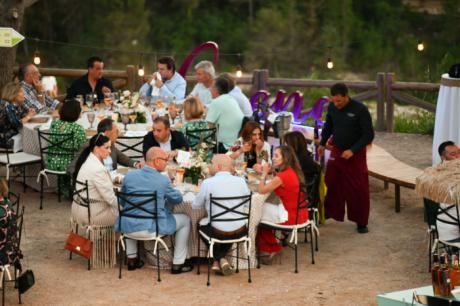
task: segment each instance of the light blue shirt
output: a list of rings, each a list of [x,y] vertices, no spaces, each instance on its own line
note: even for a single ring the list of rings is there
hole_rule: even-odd
[[[186,87],[186,82],[184,78],[177,72],[175,72],[172,78],[164,82],[160,89],[160,96],[175,97],[178,102],[182,101],[185,97]],[[139,90],[139,96],[151,96],[151,85],[148,83],[144,83]]]
[[[205,179],[200,186],[200,190],[193,201],[192,206],[194,209],[202,207],[204,205],[207,212],[207,218],[201,220],[200,224],[205,225],[209,223],[210,209],[210,197],[211,193],[215,197],[229,197],[249,195],[250,192],[246,182],[243,178],[231,175],[230,172],[223,171],[217,173],[212,177]],[[230,222],[215,222],[211,225],[219,230],[226,231],[233,231],[242,227],[246,223],[242,220]],[[241,202],[241,200],[227,200],[218,202],[229,208],[232,208]],[[224,210],[216,205],[213,205],[213,216],[220,213]],[[228,213],[224,217],[233,218],[241,217],[241,215],[233,213]],[[243,212],[243,209],[248,208],[244,206],[240,206],[237,211]],[[225,185],[225,189],[221,187]]]
[[[110,155],[108,155],[106,159],[103,160],[104,164],[105,168],[106,167],[109,172],[114,170],[113,167],[113,161]]]
[[[239,106],[245,117],[251,117],[253,113],[253,111],[249,100],[238,86],[235,86],[228,94],[234,98],[238,103]]]

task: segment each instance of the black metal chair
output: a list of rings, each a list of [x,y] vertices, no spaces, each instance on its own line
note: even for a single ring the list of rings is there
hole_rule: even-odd
[[[302,210],[309,210],[309,205],[307,197],[307,186],[303,184],[299,185],[298,199],[298,203],[296,213],[296,217],[295,224],[291,225],[286,225],[278,224],[262,220],[259,225],[259,226],[268,228],[276,232],[278,231],[291,234],[290,243],[294,245],[295,255],[295,273],[298,273],[298,254],[297,250],[298,238],[298,231],[307,228],[309,232],[310,236],[311,244],[311,252],[312,264],[315,264],[314,258],[313,235],[313,224],[314,222],[310,219],[304,222],[299,224],[299,216]],[[260,268],[260,252],[258,252],[258,261],[257,268]]]
[[[315,243],[315,251],[319,251],[319,244],[318,239],[319,235],[319,231],[318,227],[319,223],[319,212],[318,207],[320,203],[319,186],[320,186],[321,174],[315,174],[311,181],[308,183],[307,188],[308,195],[307,196],[309,204],[308,203],[309,219],[313,221],[311,225],[314,233]],[[307,235],[308,227],[305,227],[304,232],[305,230],[305,242],[308,242]]]
[[[432,246],[431,251],[431,255],[436,251],[439,255],[440,246],[450,255],[454,254],[458,254],[459,248],[456,246],[460,244],[460,217],[459,208],[457,204],[454,204],[445,206],[440,204],[437,211],[436,224],[436,232],[437,234]],[[458,228],[458,238],[453,239],[449,240],[441,239],[442,234],[439,236],[438,222],[451,225]],[[431,263],[431,257],[430,255],[430,265]],[[441,214],[443,216],[440,218]]]
[[[142,160],[144,156],[143,153],[143,141],[144,137],[143,136],[135,137],[119,136],[116,142],[116,145],[120,151],[130,158],[135,160],[138,161]]]
[[[91,210],[89,194],[88,181],[82,182],[75,179],[75,185],[73,189],[73,193],[72,198],[74,203],[83,207],[87,209],[88,213],[88,225],[81,227],[88,227],[91,223]],[[75,233],[79,235],[79,225],[77,222],[75,225]],[[88,272],[91,268],[91,259],[87,259],[87,264]],[[90,239],[89,231],[86,231],[87,239]],[[72,252],[69,252],[69,260],[72,260]]]
[[[211,227],[214,222],[224,222],[245,221],[249,229],[251,207],[252,193],[249,194],[245,196],[225,197],[214,197],[211,193],[210,198],[210,222]],[[237,239],[218,239],[207,234],[199,228],[198,229],[199,235],[208,242],[209,246],[207,254],[208,259],[208,263],[207,286],[210,286],[210,280],[211,262],[213,255],[213,247],[215,243],[222,244],[237,244],[236,249],[237,254],[236,259],[237,266],[235,272],[239,274],[239,244],[243,243],[247,255],[248,269],[248,282],[251,283],[250,257],[251,241],[248,231],[244,236]],[[222,201],[234,201],[237,203],[229,207],[223,204]],[[213,206],[219,207],[222,211],[213,215]],[[200,246],[200,237],[198,240],[198,248],[199,256],[201,251]],[[200,273],[200,267],[198,264],[197,272],[198,276]],[[234,213],[234,216],[229,215]]]
[[[439,238],[436,226],[436,221],[439,207],[439,203],[438,203],[424,197],[424,208],[425,220],[428,226],[426,233],[428,237],[428,261],[429,265],[428,272],[432,271],[431,270],[431,265],[432,261],[431,250],[435,240]]]
[[[119,259],[119,280],[122,276],[122,265],[126,258],[125,245],[124,239],[126,238],[134,240],[151,241],[155,241],[153,253],[157,259],[157,281],[161,282],[160,273],[160,247],[158,247],[158,242],[162,245],[166,251],[170,251],[163,239],[164,235],[158,235],[158,217],[157,196],[157,192],[141,194],[127,193],[116,191],[119,215],[118,219],[120,232],[120,236],[117,243],[117,247]],[[140,238],[130,234],[131,233],[124,233],[122,229],[122,221],[124,218],[139,219],[154,219],[155,231],[151,237],[145,238]],[[120,251],[120,243],[122,247]]]
[[[48,169],[47,160],[50,157],[68,157],[70,161],[75,157],[76,150],[70,148],[75,148],[75,138],[73,133],[54,133],[38,130],[39,143],[41,159],[41,170],[38,176],[38,180],[40,180],[40,210],[43,206],[43,177],[48,181],[48,175],[56,175],[58,178],[58,201],[61,202],[61,193],[60,182],[63,177],[68,176],[68,174],[66,170],[61,171]],[[69,182],[69,194],[72,190]]]
[[[216,148],[217,148],[217,127],[211,127],[213,128],[203,129],[198,129],[194,130],[186,129],[185,134],[185,136],[192,150],[196,150],[196,147],[201,143],[205,143],[211,152]]]
[[[36,155],[24,152],[18,152],[14,153],[11,149],[5,148],[0,148],[0,165],[5,165],[6,169],[6,179],[8,183],[8,187],[10,188],[10,168],[20,168],[22,172],[23,183],[23,187],[24,193],[26,190],[26,166],[34,164],[37,164],[41,162],[41,157]]]

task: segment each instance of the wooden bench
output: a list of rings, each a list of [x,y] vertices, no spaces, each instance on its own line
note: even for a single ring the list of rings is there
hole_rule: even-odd
[[[400,188],[401,186],[412,189],[415,189],[415,183],[416,177],[422,173],[422,170],[408,165],[392,156],[392,155],[382,148],[374,144],[367,150],[367,162],[369,175],[376,178],[384,181],[387,187],[388,182],[395,185],[395,212],[400,212]]]

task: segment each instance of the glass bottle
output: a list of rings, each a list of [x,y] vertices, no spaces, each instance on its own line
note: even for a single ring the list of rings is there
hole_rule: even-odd
[[[460,287],[460,277],[459,262],[457,254],[452,257],[452,267],[450,271],[451,286],[451,290],[454,289],[456,288],[454,287]]]
[[[439,262],[439,258],[437,253],[434,253],[433,256],[433,265],[431,270],[432,282],[433,289],[434,295],[440,295],[441,292],[440,291],[439,283],[438,272],[440,268]]]

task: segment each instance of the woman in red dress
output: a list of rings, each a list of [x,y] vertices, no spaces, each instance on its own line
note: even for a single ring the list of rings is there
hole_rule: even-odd
[[[264,194],[274,192],[282,201],[282,206],[265,203],[263,210],[262,219],[274,223],[286,225],[291,225],[296,223],[296,217],[298,202],[299,188],[299,184],[304,184],[304,177],[295,153],[292,148],[285,146],[280,146],[275,150],[273,158],[273,167],[278,170],[277,174],[271,181],[266,184],[265,179],[270,170],[270,166],[266,163],[263,167],[262,177],[259,186],[259,193]],[[265,228],[259,228],[257,236],[257,244],[265,263],[270,263],[275,255],[281,251],[282,247],[278,242],[272,230]],[[308,221],[308,210],[305,209],[300,211],[299,217],[297,221],[298,224]],[[285,215],[287,211],[287,221]]]

